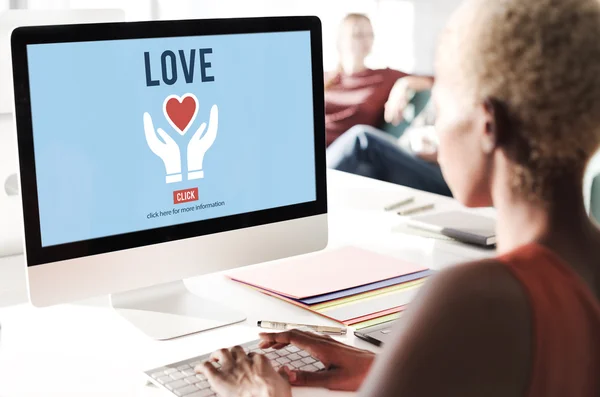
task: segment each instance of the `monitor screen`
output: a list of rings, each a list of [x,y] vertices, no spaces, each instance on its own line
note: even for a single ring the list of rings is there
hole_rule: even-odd
[[[316,201],[315,147],[311,40],[309,31],[89,41],[27,45],[27,57],[41,246],[46,247],[306,203]]]

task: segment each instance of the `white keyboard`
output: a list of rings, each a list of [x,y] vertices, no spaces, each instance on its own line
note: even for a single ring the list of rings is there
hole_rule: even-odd
[[[152,383],[168,392],[173,396],[182,397],[207,397],[216,396],[216,394],[211,388],[204,375],[196,374],[194,369],[197,365],[201,364],[209,359],[210,354],[192,358],[144,372],[150,379]],[[271,363],[276,370],[283,366],[287,366],[291,369],[297,369],[310,372],[316,372],[324,369],[324,365],[308,353],[294,346],[289,346],[280,350],[268,349],[260,349],[258,346],[259,340],[258,340],[241,345],[247,353],[253,352],[260,354],[264,354],[270,359]],[[220,368],[219,363],[213,363],[215,367]]]

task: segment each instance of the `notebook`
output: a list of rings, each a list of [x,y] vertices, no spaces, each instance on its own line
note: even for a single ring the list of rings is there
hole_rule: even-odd
[[[418,216],[414,217],[407,221],[407,225],[411,227],[437,233],[465,243],[488,247],[496,245],[496,235],[495,231],[496,223],[494,219],[483,216],[461,211],[452,211]]]

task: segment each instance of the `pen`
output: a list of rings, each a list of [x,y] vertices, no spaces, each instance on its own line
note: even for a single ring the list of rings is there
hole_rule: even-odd
[[[267,321],[258,321],[257,325],[262,328],[280,330],[289,330],[297,328],[301,328],[305,327],[316,332],[328,335],[346,335],[347,331],[345,328],[326,326],[299,324],[277,322]]]
[[[403,216],[411,215],[420,212],[435,208],[434,207],[434,204],[429,204],[427,205],[422,205],[424,206],[410,208],[406,210],[398,212],[398,215]]]
[[[392,204],[384,208],[385,211],[391,211],[399,208],[403,206],[411,203],[414,202],[414,197],[409,197],[411,198],[408,198],[399,202]]]

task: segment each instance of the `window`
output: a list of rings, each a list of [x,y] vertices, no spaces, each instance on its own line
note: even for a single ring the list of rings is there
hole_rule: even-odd
[[[32,9],[108,9],[121,9],[125,11],[126,20],[131,21],[151,19],[152,15],[151,10],[152,0],[131,0],[127,1],[119,0],[27,0],[27,8]]]
[[[407,1],[389,0],[380,0],[377,7],[373,13],[369,15],[373,23],[375,35],[375,39],[373,53],[369,60],[373,67],[388,67],[408,72],[414,72],[414,7],[412,3]]]
[[[162,19],[201,18],[253,17],[264,16],[305,15],[316,15],[322,20],[323,28],[324,70],[332,70],[336,68],[338,61],[336,46],[337,31],[340,20],[348,13],[365,13],[372,19],[376,36],[373,53],[368,62],[369,66],[374,68],[391,67],[411,72],[414,65],[412,35],[414,14],[413,3],[407,0],[243,0],[198,0],[194,1],[178,0],[157,0],[158,8],[157,15]]]

